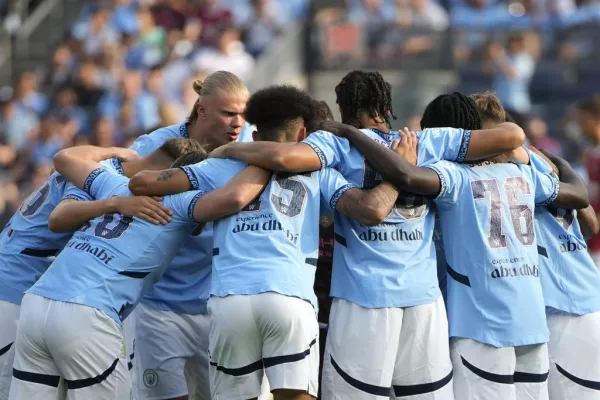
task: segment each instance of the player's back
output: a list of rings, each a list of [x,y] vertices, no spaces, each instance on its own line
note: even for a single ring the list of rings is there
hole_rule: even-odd
[[[195,225],[189,214],[201,192],[186,192],[185,194],[164,197],[163,203],[173,211],[173,220],[165,225],[155,225],[140,219],[116,214],[106,214],[90,221],[77,231],[44,275],[28,292],[57,300],[87,305],[102,310],[118,322],[122,321],[131,311],[142,295],[158,280],[186,237],[192,233]],[[86,182],[90,195],[97,199],[109,198],[116,195],[123,196],[131,195],[128,189],[128,178],[100,169],[93,172]]]
[[[551,309],[580,315],[600,311],[600,273],[587,250],[587,246],[581,231],[577,216],[577,211],[564,209],[549,206],[535,208],[535,228],[538,241],[540,272],[542,287],[546,306]],[[540,171],[550,171],[551,167],[539,156],[533,152],[529,152],[532,166]]]
[[[336,186],[336,179],[330,175],[338,176],[338,172],[328,169],[310,173],[298,174],[275,173],[259,198],[239,213],[215,222],[211,295],[222,297],[233,294],[255,294],[271,291],[308,300],[317,308],[313,287],[318,253],[318,235],[321,198],[330,198],[333,209],[339,197],[335,197],[336,192],[342,195],[341,185]],[[210,189],[220,187],[246,166],[243,162],[210,158],[199,166],[184,167],[191,179],[198,179],[196,185],[209,185]]]
[[[533,212],[536,201],[552,201],[558,193],[558,186],[555,180],[540,181],[529,166],[485,162],[474,164],[456,164],[442,161],[431,166],[438,173],[442,187],[436,202],[439,212],[448,271],[447,289],[450,336],[469,338],[499,347],[523,345],[546,342],[548,338],[541,285],[533,217]]]
[[[48,217],[62,198],[68,181],[61,174],[53,173],[46,182],[35,190],[23,203],[4,229],[0,237],[0,300],[5,300],[16,304],[20,304],[24,291],[31,287],[52,262],[53,258],[64,246],[71,237],[71,233],[53,233],[48,228]]]
[[[430,303],[440,295],[436,269],[436,254],[432,239],[435,218],[432,209],[432,202],[423,196],[401,192],[395,208],[382,224],[370,227],[362,225],[357,221],[337,213],[335,215],[335,240],[331,296],[343,298],[365,307],[404,307]],[[365,159],[362,154],[345,139],[321,131],[310,135],[305,141],[317,152],[324,166],[330,166],[340,171],[349,182],[366,189],[373,187],[383,179]],[[463,130],[455,129],[433,129],[419,132],[418,165],[426,165],[442,158],[456,159],[469,142],[463,140]],[[376,129],[362,129],[363,133],[380,144],[389,148],[399,136],[398,132],[392,131],[386,133]]]
[[[20,305],[24,292],[31,287],[48,268],[56,255],[60,252],[71,237],[73,232],[61,233],[52,232],[48,227],[49,216],[60,202],[65,199],[72,199],[80,201],[92,200],[88,194],[78,189],[61,175],[55,172],[26,199],[4,229],[0,237],[0,300],[5,300]],[[116,157],[100,162],[106,169],[122,174],[123,170],[120,162]]]

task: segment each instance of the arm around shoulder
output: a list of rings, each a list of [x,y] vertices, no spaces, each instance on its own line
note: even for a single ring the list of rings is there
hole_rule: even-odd
[[[499,125],[493,129],[479,130],[472,131],[465,160],[471,161],[490,157],[506,153],[518,148],[525,143],[526,137],[523,129],[514,123],[507,122]]]
[[[578,221],[580,225],[581,231],[584,237],[584,238],[588,239],[596,235],[600,230],[600,225],[598,221],[596,213],[591,205],[586,208],[578,210],[577,215]]]
[[[195,188],[193,188],[188,176],[182,168],[172,168],[161,171],[141,171],[130,179],[128,186],[130,191],[135,195],[158,196],[180,193]]]
[[[393,185],[383,182],[372,189],[367,191],[356,188],[349,189],[340,197],[336,205],[336,211],[340,213],[356,220],[364,225],[371,226],[381,224],[390,214],[394,206],[398,196],[398,191]]]
[[[266,170],[255,166],[249,166],[232,179],[224,186],[202,195],[196,202],[194,206],[194,219],[198,222],[207,222],[216,220],[230,215],[240,211],[260,195],[267,184],[271,176],[271,171]]]

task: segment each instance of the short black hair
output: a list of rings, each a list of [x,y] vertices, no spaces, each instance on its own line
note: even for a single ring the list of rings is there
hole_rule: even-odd
[[[256,126],[261,139],[271,141],[288,141],[293,139],[287,135],[294,133],[290,131],[294,126],[295,121],[299,118],[303,119],[305,123],[314,120],[315,110],[315,101],[304,91],[296,87],[289,85],[274,85],[258,91],[250,97],[246,105],[245,116],[246,120],[251,124]]]
[[[428,104],[420,121],[421,129],[446,127],[467,129],[472,130],[480,130],[482,127],[482,122],[477,105],[473,99],[466,95],[458,92],[440,95]]]
[[[391,85],[383,79],[383,76],[378,72],[368,72],[361,70],[355,70],[348,73],[335,88],[336,96],[336,102],[340,108],[342,116],[342,122],[347,124],[360,120],[360,116],[361,112],[367,112],[372,119],[382,118],[385,123],[391,128],[390,117],[396,119],[392,107]]]
[[[327,102],[314,100],[313,106],[314,110],[314,114],[312,119],[306,123],[307,132],[311,133],[319,129],[319,125],[326,120],[334,120],[334,117],[332,111]]]

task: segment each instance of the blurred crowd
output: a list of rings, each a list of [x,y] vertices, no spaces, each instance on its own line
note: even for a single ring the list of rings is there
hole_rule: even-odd
[[[452,49],[450,57],[456,66],[474,60],[491,57],[496,53],[490,47],[496,40],[503,39],[513,30],[526,32],[525,39],[528,50],[536,60],[544,55],[570,62],[600,57],[600,47],[593,37],[600,23],[600,2],[596,0],[346,0],[347,8],[326,7],[320,10],[316,17],[316,23],[330,27],[333,23],[337,29],[342,25],[346,32],[356,40],[356,46],[348,45],[343,51],[353,58],[388,59],[400,56],[413,57],[439,50],[450,36],[452,40]],[[452,35],[447,35],[449,28]]]
[[[177,123],[187,117],[197,97],[191,82],[220,69],[230,70],[246,81],[251,80],[256,60],[280,32],[297,20],[307,17],[309,0],[97,0],[87,2],[77,20],[70,29],[65,40],[55,49],[49,70],[43,76],[33,71],[23,71],[13,86],[0,88],[0,228],[4,224],[31,189],[39,185],[49,174],[53,155],[63,147],[78,144],[91,144],[103,146],[126,146],[138,136],[161,126]],[[0,10],[6,14],[9,7],[18,5],[8,0],[0,0]]]

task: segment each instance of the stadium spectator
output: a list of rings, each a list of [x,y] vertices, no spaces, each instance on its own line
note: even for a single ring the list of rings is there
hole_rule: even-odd
[[[12,90],[5,90],[0,99],[0,106],[1,110],[0,117],[0,129],[3,133],[4,139],[4,144],[9,146],[17,152],[24,150],[34,130],[38,124],[38,116],[32,111],[26,108],[19,106],[17,102],[13,97]]]
[[[580,127],[586,138],[591,142],[592,146],[586,150],[585,156],[585,164],[589,177],[588,190],[590,198],[590,203],[597,213],[600,209],[600,96],[596,96],[586,100],[579,104],[578,110]],[[588,248],[597,266],[600,266],[600,234],[596,234],[592,239],[588,241]]]
[[[525,39],[522,33],[515,32],[510,35],[506,50],[500,43],[494,43],[489,46],[488,53],[489,58],[488,63],[484,63],[484,71],[493,75],[493,88],[502,102],[506,110],[510,113],[528,114],[531,110],[531,101],[529,93],[529,84],[535,70],[535,62],[531,55],[526,51],[525,44]]]
[[[217,0],[200,0],[199,5],[193,14],[202,23],[202,29],[200,37],[200,44],[207,46],[218,46],[218,43],[220,35],[220,27],[224,25],[230,25],[233,21],[233,15],[231,9]]]
[[[288,20],[285,10],[272,0],[251,0],[252,7],[248,15],[245,20],[241,22],[245,36],[245,40],[247,49],[250,54],[256,57],[260,55],[283,29]]]
[[[254,64],[254,60],[251,55],[246,52],[243,45],[240,41],[240,34],[238,30],[231,25],[226,25],[220,28],[216,48],[202,48],[194,58],[194,62],[197,70],[210,74],[219,70],[227,70],[233,73],[245,81],[251,77]]]

